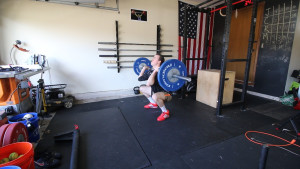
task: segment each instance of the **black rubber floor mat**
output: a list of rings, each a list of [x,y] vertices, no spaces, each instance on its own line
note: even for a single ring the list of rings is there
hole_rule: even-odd
[[[257,106],[250,108],[251,110],[264,115],[267,116],[271,117],[278,120],[283,120],[288,118],[299,113],[299,110],[294,110],[293,107],[291,107],[284,105],[279,102],[271,102],[269,103]]]
[[[215,119],[215,115],[208,109],[203,108],[202,104],[197,106],[190,106],[196,103],[182,103],[183,101],[174,99],[171,106],[168,102],[166,106],[170,111],[170,118],[162,122],[157,122],[156,118],[160,115],[161,111],[160,109],[144,109],[143,105],[148,104],[147,100],[143,98],[140,102],[137,102],[134,106],[131,104],[124,104],[119,106],[128,121],[133,131],[134,132],[150,160],[153,166],[172,160],[180,155],[191,151],[196,148],[203,146],[232,137],[231,135],[219,129],[210,119]]]
[[[123,116],[118,108],[106,108],[108,109],[103,109],[86,112],[75,111],[75,112],[70,111],[61,113],[57,113],[48,128],[51,133],[46,136],[38,145],[37,150],[42,150],[46,147],[51,147],[47,149],[55,150],[63,154],[62,164],[59,168],[69,168],[69,164],[71,149],[71,142],[62,142],[54,143],[53,139],[53,135],[70,130],[73,126],[75,124],[79,125],[80,131],[80,146],[78,164],[79,168],[91,169],[98,168],[104,169],[121,168],[128,168],[132,169],[137,168],[144,168],[151,165]]]
[[[184,161],[188,164],[191,169],[210,169],[214,168],[231,169],[251,169],[258,168],[259,164],[259,160],[261,155],[262,145],[255,144],[246,139],[244,135],[241,135],[236,137],[232,138],[220,143],[213,145],[207,147],[187,154],[182,157]],[[275,147],[269,147],[269,150],[266,163],[265,169],[271,169],[275,168],[286,169],[298,169],[300,165],[299,156],[299,147],[293,146],[286,147],[282,147],[286,149]],[[266,135],[256,134],[257,133],[248,136],[256,141],[263,142],[267,141],[267,143],[272,144],[286,144],[275,138]],[[288,135],[281,133],[282,134],[277,133],[269,127],[264,129],[259,129],[259,131],[268,132],[279,136],[290,141],[291,139]]]

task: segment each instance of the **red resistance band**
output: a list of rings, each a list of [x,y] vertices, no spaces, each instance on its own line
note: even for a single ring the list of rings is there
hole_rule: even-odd
[[[282,138],[275,135],[273,135],[271,134],[258,131],[248,131],[245,133],[245,137],[250,141],[256,144],[263,145],[264,145],[264,143],[258,142],[251,139],[246,135],[249,133],[258,133],[268,135],[279,139],[288,143],[288,144],[279,145],[273,144],[265,144],[268,146],[275,146],[280,147],[293,145],[299,147],[300,149],[300,146],[296,144],[295,145],[296,139],[294,139],[290,141],[287,140]]]

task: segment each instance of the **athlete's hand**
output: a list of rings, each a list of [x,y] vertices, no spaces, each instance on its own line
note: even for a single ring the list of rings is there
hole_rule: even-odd
[[[145,70],[149,70],[150,68],[150,67],[145,65],[143,68]]]
[[[158,72],[160,67],[157,67],[153,69],[155,70],[153,71]]]

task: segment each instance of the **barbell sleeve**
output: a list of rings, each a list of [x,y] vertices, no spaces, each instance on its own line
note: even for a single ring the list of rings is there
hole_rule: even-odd
[[[173,77],[180,79],[185,80],[189,82],[191,82],[191,78],[189,77],[177,75],[173,75]]]

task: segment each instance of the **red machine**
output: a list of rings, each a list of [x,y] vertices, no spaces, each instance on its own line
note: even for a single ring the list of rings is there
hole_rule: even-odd
[[[29,89],[21,89],[20,86],[20,82],[22,81],[17,79],[13,77],[11,78],[1,78],[0,81],[0,106],[3,106],[16,105],[23,101],[29,97]]]

